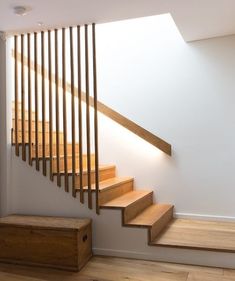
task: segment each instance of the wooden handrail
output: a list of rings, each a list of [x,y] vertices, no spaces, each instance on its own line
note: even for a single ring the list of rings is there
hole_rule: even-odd
[[[151,144],[164,152],[169,155],[171,155],[171,145],[165,141],[137,124],[129,119],[125,117],[116,111],[107,106],[101,102],[97,100],[97,110],[106,116],[127,129],[138,136]],[[66,91],[70,93],[71,93],[71,85],[70,83],[66,83]],[[94,107],[94,101],[93,97],[90,96],[89,100],[90,104],[90,106]],[[42,73],[42,69],[40,65],[37,66],[38,74],[41,75]],[[83,91],[82,95],[82,99],[85,103],[86,101],[86,95]],[[59,79],[58,83],[59,87],[63,87],[62,79]],[[35,62],[31,61],[30,67],[33,71],[34,69],[34,63]],[[17,55],[17,61],[21,61],[20,57],[21,55],[19,52]],[[77,88],[74,89],[75,95],[76,96],[78,96],[78,90]],[[53,73],[52,78],[52,82],[55,83],[55,76]],[[44,72],[45,77],[48,77],[46,68]],[[13,50],[12,55],[14,58],[14,52]],[[25,59],[24,62],[26,61]]]

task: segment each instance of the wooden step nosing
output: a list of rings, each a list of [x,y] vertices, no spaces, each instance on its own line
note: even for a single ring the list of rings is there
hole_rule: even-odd
[[[175,207],[171,205],[165,210],[164,210],[163,214],[159,217],[159,216],[157,217],[155,221],[154,221],[150,224],[140,224],[142,225],[136,224],[130,224],[130,222],[126,222],[125,225],[128,224],[126,225],[131,226],[143,228],[150,228],[150,230],[152,226],[156,223],[157,223],[158,220],[162,218],[161,217],[162,217],[171,209]],[[145,209],[146,210],[148,207]]]
[[[136,203],[138,203],[140,201],[145,199],[145,197],[150,196],[148,195],[153,194],[153,191],[149,191],[148,193],[139,198],[137,198],[137,199],[126,206],[104,206],[100,205],[100,208],[107,209],[119,209],[123,210],[127,208],[128,207],[130,207]],[[116,198],[118,198],[122,196],[124,195],[122,195],[118,197]],[[113,201],[112,199],[111,201]]]
[[[132,178],[127,178],[129,179],[125,179],[119,182],[114,183],[100,190],[100,192],[104,192],[115,188],[121,185],[129,182],[133,182],[135,180]]]
[[[110,166],[101,167],[99,168],[99,172],[109,170],[115,169],[117,167],[114,165]],[[60,171],[59,174],[62,176],[64,176],[65,172],[64,171]],[[83,175],[85,175],[89,172],[86,170],[85,170],[83,171]],[[70,171],[72,170],[68,171],[68,175],[70,176],[72,175],[72,171]],[[80,173],[78,172],[75,173],[76,176],[80,176]],[[91,173],[95,173],[95,169],[93,169],[92,168]],[[55,175],[57,175],[57,172],[52,173]]]

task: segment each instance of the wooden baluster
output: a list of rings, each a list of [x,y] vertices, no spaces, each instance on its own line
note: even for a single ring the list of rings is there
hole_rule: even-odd
[[[73,29],[74,28],[70,27],[70,57],[71,77],[71,115],[72,135],[72,191],[73,197],[76,197],[75,178],[76,180],[76,152],[75,145],[76,147],[75,138],[75,99],[74,76],[74,67],[73,40]]]
[[[27,60],[28,66],[28,141],[29,145],[28,156],[28,162],[32,167],[32,109],[31,88],[31,65],[30,67],[31,59],[31,44],[30,39],[31,37],[29,32],[27,35],[27,44],[28,44],[27,48],[28,54],[27,53],[28,58],[28,62]]]
[[[92,27],[92,35],[93,55],[93,82],[94,102],[94,134],[95,154],[95,178],[96,198],[96,211],[98,215],[100,211],[99,208],[99,160],[98,141],[98,122],[97,103],[97,76],[96,57],[96,38],[95,25],[93,22]]]
[[[38,74],[37,63],[38,58],[37,51],[37,33],[34,33],[34,62],[35,80],[35,147],[36,165],[36,169],[38,170],[40,169],[39,164],[39,153],[38,148],[39,150],[38,143],[39,145],[38,136]]]
[[[69,190],[68,177],[67,158],[67,106],[66,87],[66,60],[65,33],[65,28],[63,28],[62,31],[62,74],[63,72],[62,77],[63,97],[63,131],[64,151],[64,175],[65,191],[68,192]]]
[[[15,62],[14,60],[15,66],[15,75],[14,73],[15,79],[15,128],[14,135],[15,141],[14,139],[15,145],[15,152],[16,156],[19,156],[19,151],[18,134],[18,98],[18,56],[17,58],[18,52],[18,37],[16,36],[14,36],[14,50]]]
[[[45,106],[46,108],[45,99],[45,67],[44,52],[45,54],[44,45],[44,33],[42,30],[41,35],[41,69],[42,81],[41,79],[42,85],[42,147],[43,165],[43,175],[46,176],[46,158],[45,149],[46,141],[45,122]]]
[[[79,182],[80,202],[83,203],[84,203],[84,199],[83,182],[83,138],[82,133],[83,135],[82,120],[82,99],[81,80],[81,45],[80,26],[77,26],[77,47],[78,67],[78,114],[79,134],[79,175],[80,173]]]
[[[49,94],[49,145],[50,163],[50,178],[52,182],[53,180],[53,132],[52,134],[53,128],[53,116],[52,97],[52,66],[51,47],[51,32],[49,29],[48,34],[48,70],[49,88],[48,90]]]
[[[24,71],[24,36],[22,33],[21,38],[21,133],[22,151],[22,160],[25,161],[26,161],[26,156],[25,137],[25,90]]]
[[[89,55],[88,36],[88,25],[85,25],[85,67],[86,93],[86,123],[87,151],[87,173],[88,193],[88,206],[91,210],[92,208],[92,199],[91,180],[91,167],[90,138],[90,112],[89,97],[90,99],[89,92]]]
[[[56,112],[56,157],[57,175],[57,184],[60,188],[61,187],[61,183],[60,166],[60,141],[59,132],[60,128],[59,113],[59,106],[60,102],[59,93],[59,78],[58,59],[58,31],[56,28],[55,33],[55,82],[56,96],[55,100],[56,104],[55,106]]]

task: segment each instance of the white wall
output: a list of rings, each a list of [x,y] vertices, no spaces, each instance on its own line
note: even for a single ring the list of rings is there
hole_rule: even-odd
[[[102,151],[107,147],[114,147],[109,154],[107,149],[103,159],[117,163],[121,173],[130,173],[134,175],[139,187],[149,186],[155,188],[160,202],[170,202],[175,204],[176,212],[220,216],[235,216],[234,198],[235,194],[235,113],[234,109],[235,101],[235,85],[234,81],[235,73],[235,36],[211,39],[187,44],[183,40],[173,24],[165,17],[159,18],[153,17],[138,20],[99,26],[98,33],[99,96],[102,101],[139,124],[162,138],[171,144],[173,149],[172,157],[147,155],[127,144],[122,144],[122,135],[116,140],[110,136],[104,135]],[[111,139],[106,145],[107,137]]]
[[[186,44],[177,31],[172,21],[167,21],[166,17],[143,19],[97,26],[97,48],[100,100],[172,144],[173,150],[172,158],[168,156],[104,117],[100,116],[100,153],[102,163],[116,163],[119,175],[131,175],[135,177],[136,188],[150,188],[154,190],[157,202],[168,202],[174,204],[177,213],[192,216],[200,215],[212,218],[235,219],[234,194],[235,178],[234,172],[235,156],[235,113],[234,109],[235,99],[234,91],[235,63],[235,36],[223,37]],[[99,217],[85,207],[79,205],[79,199],[74,199],[19,159],[12,155],[11,184],[11,212],[34,214],[75,216],[89,216],[93,218],[94,227],[93,234],[93,245],[95,252],[116,255],[211,265],[235,267],[233,255],[195,252],[191,251],[152,248],[147,246],[147,232],[142,229],[122,228],[120,212],[113,210],[103,211]]]

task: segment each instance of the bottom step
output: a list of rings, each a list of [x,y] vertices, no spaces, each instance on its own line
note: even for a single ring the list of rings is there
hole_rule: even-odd
[[[181,219],[173,219],[164,230],[151,244],[155,246],[161,246],[183,248],[203,250],[207,250],[227,252],[235,252],[235,223],[230,222],[208,221],[193,220]]]

